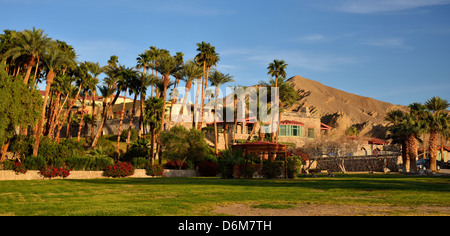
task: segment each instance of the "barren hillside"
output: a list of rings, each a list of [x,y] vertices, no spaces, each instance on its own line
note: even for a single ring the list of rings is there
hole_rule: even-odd
[[[345,92],[299,76],[295,76],[289,79],[294,85],[296,89],[301,91],[302,97],[299,105],[295,105],[291,109],[295,111],[299,109],[303,106],[308,106],[316,116],[321,118],[322,122],[331,126],[336,130],[343,131],[354,124],[361,132],[361,135],[384,138],[387,123],[384,119],[387,112],[396,109],[407,109],[403,106],[395,105],[385,102]]]

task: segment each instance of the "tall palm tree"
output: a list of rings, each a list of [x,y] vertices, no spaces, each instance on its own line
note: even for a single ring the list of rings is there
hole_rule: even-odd
[[[165,116],[165,112],[167,96],[167,89],[170,81],[169,76],[176,71],[178,67],[175,59],[169,55],[165,55],[157,59],[157,65],[156,70],[160,73],[163,78],[164,91],[163,92],[163,98],[164,102],[163,107],[163,113],[161,119],[161,131],[165,130],[164,129]]]
[[[45,117],[45,111],[50,88],[53,82],[53,80],[56,75],[56,71],[67,64],[72,63],[61,50],[56,47],[49,47],[44,57],[43,64],[46,70],[46,87],[43,104],[42,109],[41,117],[38,123],[37,127],[37,131],[35,134],[35,142],[33,150],[33,156],[37,156],[39,148],[40,138],[42,134]]]
[[[430,165],[430,169],[433,171],[437,171],[436,164],[438,148],[438,135],[444,131],[449,125],[449,119],[447,114],[442,112],[449,107],[450,107],[450,103],[445,99],[438,97],[434,97],[426,101],[425,106],[429,113],[426,117],[426,121],[427,129],[430,134],[429,141]]]
[[[122,67],[120,72],[120,82],[121,84],[118,89],[124,92],[124,100],[122,106],[122,110],[120,118],[118,133],[117,144],[117,150],[118,158],[120,155],[120,149],[119,145],[120,143],[120,139],[123,121],[125,113],[126,101],[125,101],[127,97],[127,91],[130,86],[131,81],[133,80],[137,80],[138,72],[133,68],[128,68]]]
[[[151,55],[149,50],[145,50],[145,52],[138,55],[137,59],[136,57],[137,63],[136,68],[138,69],[143,68],[142,74],[141,76],[140,97],[140,114],[139,118],[138,135],[139,140],[141,137],[141,129],[143,118],[143,111],[145,96],[144,90],[146,90],[147,86],[151,86],[147,75],[146,74],[146,70],[149,66],[152,60]],[[143,131],[143,126],[142,129]]]
[[[96,107],[95,103],[97,92],[97,86],[99,82],[98,77],[98,76],[104,72],[105,68],[101,66],[98,62],[94,63],[92,62],[88,62],[88,69],[91,74],[92,78],[93,77],[91,90],[92,98],[92,114],[91,133],[91,141],[94,137],[94,131],[96,120]]]
[[[290,107],[300,99],[300,94],[295,89],[291,82],[284,77],[280,77],[277,79],[270,79],[268,84],[264,81],[260,81],[260,85],[267,87],[267,89],[269,100],[272,104],[271,97],[272,99],[271,92],[271,88],[274,87],[278,88],[278,93],[274,96],[278,96],[279,102],[279,108],[278,119],[281,123],[281,114],[286,108]],[[278,142],[278,138],[280,127],[278,123],[276,132],[272,133],[271,138],[272,142]]]
[[[137,73],[135,75],[130,77],[129,82],[129,93],[130,97],[133,93],[135,95],[133,101],[132,110],[130,118],[128,132],[127,139],[126,144],[127,142],[126,150],[130,149],[129,148],[131,136],[131,132],[133,120],[135,115],[135,109],[137,98],[140,93],[142,84],[142,77],[138,76]]]
[[[152,164],[153,164],[155,155],[154,156],[155,150],[155,142],[157,130],[160,128],[161,122],[161,118],[163,114],[163,106],[164,102],[161,98],[149,97],[145,102],[145,115],[144,122],[145,124],[150,126],[151,138],[151,144],[150,159]],[[159,161],[161,165],[161,157]]]
[[[10,48],[5,54],[6,57],[12,57],[14,61],[17,58],[22,56],[26,58],[27,71],[24,79],[24,83],[27,84],[33,67],[36,66],[36,71],[39,64],[39,61],[45,52],[52,42],[51,38],[46,37],[49,35],[44,34],[44,30],[34,28],[31,30],[25,30],[17,34],[15,34],[16,38],[14,47]]]
[[[212,86],[215,86],[215,96],[214,94],[215,100],[215,104],[219,104],[218,103],[220,89],[220,86],[230,82],[234,82],[233,77],[228,74],[223,74],[223,73],[216,70],[214,70],[209,77],[209,80]],[[215,154],[218,155],[219,153],[218,146],[218,142],[217,121],[217,111],[214,115],[214,123],[215,143]],[[217,110],[217,105],[215,106]]]
[[[286,77],[286,73],[285,71],[288,64],[286,64],[284,60],[277,60],[275,59],[274,61],[270,63],[267,69],[268,69],[268,74],[275,78],[275,88],[279,87],[278,86],[278,79],[281,77]],[[272,142],[274,142],[275,135],[272,132]],[[279,123],[277,126],[277,135],[279,131]],[[278,94],[275,94],[275,96],[278,96]]]
[[[96,83],[96,82],[89,73],[88,62],[83,62],[85,63],[81,63],[79,67],[77,67],[77,73],[80,79],[77,82],[82,89],[83,96],[82,103],[82,108],[80,112],[80,118],[78,131],[77,142],[80,142],[81,138],[81,131],[84,124],[84,119],[86,107],[86,102],[88,93],[93,89],[95,89]]]
[[[140,93],[141,98],[140,105],[141,103],[140,110],[139,123],[139,127],[138,138],[141,139],[143,134],[145,134],[144,116],[144,102],[147,92],[147,88],[150,86],[154,87],[152,86],[157,82],[157,78],[154,76],[156,75],[145,73],[141,79],[141,83],[142,81],[141,88],[141,95]]]
[[[122,85],[121,74],[121,67],[118,62],[118,58],[116,55],[112,55],[108,61],[104,73],[108,76],[103,79],[103,81],[108,88],[108,92],[109,96],[107,97],[103,97],[103,104],[106,108],[104,107],[102,116],[102,120],[99,128],[91,145],[92,148],[95,148],[99,139],[103,132],[103,129],[106,123],[108,116],[116,102],[120,94],[121,90],[120,86]],[[106,100],[109,100],[109,103],[106,103]],[[114,94],[115,91],[115,96]]]
[[[203,41],[201,42],[203,43],[197,43],[197,51],[200,52],[196,55],[195,59],[197,63],[203,66],[203,74],[201,86],[201,94],[202,92],[201,99],[201,116],[203,116],[204,106],[205,91],[207,86],[206,85],[208,81],[208,72],[210,67],[216,65],[219,59],[219,54],[215,52],[215,47],[210,44]],[[202,126],[202,120],[204,119],[200,119],[198,123],[197,129],[200,130]]]
[[[200,78],[202,75],[202,68],[197,65],[193,60],[190,60],[185,63],[180,72],[181,75],[180,79],[184,81],[185,81],[185,93],[181,107],[179,115],[179,119],[175,122],[181,122],[182,120],[182,116],[188,99],[188,95],[191,89],[194,80]]]

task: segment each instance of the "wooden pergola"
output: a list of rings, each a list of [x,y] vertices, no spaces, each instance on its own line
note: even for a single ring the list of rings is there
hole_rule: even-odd
[[[254,154],[259,155],[261,162],[261,166],[263,163],[263,159],[267,159],[269,162],[273,161],[275,156],[281,155],[283,158],[284,162],[284,166],[286,167],[287,157],[287,145],[281,144],[262,141],[256,141],[258,142],[253,142],[233,145],[232,148],[234,150],[241,149],[245,155]],[[286,172],[285,175],[287,177]]]

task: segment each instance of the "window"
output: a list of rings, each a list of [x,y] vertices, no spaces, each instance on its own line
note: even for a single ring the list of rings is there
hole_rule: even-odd
[[[314,128],[308,128],[308,138],[314,138],[315,136],[315,132]]]
[[[279,135],[282,136],[287,136],[287,134],[286,125],[281,125],[280,127],[280,131]]]
[[[291,136],[302,137],[302,126],[292,125],[280,125],[280,131],[279,135],[282,136]]]

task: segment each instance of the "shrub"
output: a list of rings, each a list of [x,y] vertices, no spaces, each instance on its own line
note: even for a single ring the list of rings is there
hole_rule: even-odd
[[[149,161],[147,158],[143,157],[136,157],[132,159],[132,163],[131,161],[133,167],[137,169],[145,169],[145,168],[147,165]]]
[[[227,149],[229,150],[222,151],[220,154],[220,158],[218,160],[218,171],[222,178],[233,178],[233,174],[234,166],[236,165],[240,165],[244,164],[245,160],[245,157],[242,151],[243,150],[237,150],[235,151],[231,149]]]
[[[198,166],[198,170],[201,176],[215,176],[218,174],[217,169],[218,165],[216,162],[210,161],[204,161]]]
[[[275,178],[279,177],[282,173],[282,162],[275,161],[273,162],[266,162],[264,163],[261,171],[261,175],[266,178],[269,179]]]
[[[249,179],[253,178],[254,173],[258,170],[257,169],[254,165],[245,165],[243,169],[243,177],[247,179]]]
[[[47,165],[46,167],[42,168],[39,172],[39,174],[46,178],[51,178],[49,179],[56,177],[61,177],[65,178],[69,176],[71,171],[69,168],[65,167],[58,168],[53,166],[54,165]]]
[[[163,166],[168,169],[180,169],[180,167],[184,170],[188,169],[188,163],[178,159],[179,160],[170,160]]]
[[[200,162],[206,159],[208,155],[209,149],[208,145],[206,141],[204,133],[194,128],[189,130],[179,125],[171,127],[170,131],[161,133],[160,137],[161,145],[162,150],[164,154],[164,158],[170,160],[185,160],[192,163]]]
[[[24,174],[28,171],[27,170],[24,164],[21,162],[16,161],[15,163],[14,161],[14,165],[13,170],[16,174]]]
[[[138,133],[135,129],[131,128],[129,128],[122,131],[124,132],[121,132],[120,139],[121,142],[126,142],[128,137],[128,130],[131,129],[130,141],[133,142],[135,142],[138,138]]]
[[[147,165],[146,170],[146,175],[153,176],[153,177],[156,176],[162,176],[164,171],[164,168],[160,165]]]
[[[114,160],[112,158],[104,156],[88,156],[90,155],[82,156],[78,156],[74,155],[76,156],[71,156],[66,159],[66,165],[72,169],[72,170],[89,171],[98,171],[103,170],[106,166],[114,164]]]
[[[141,139],[136,142],[133,143],[126,153],[122,156],[121,160],[125,162],[131,162],[134,158],[139,157],[149,157],[150,155],[150,146],[149,141],[145,139]]]
[[[295,178],[298,173],[300,173],[300,171],[302,163],[300,157],[292,156],[291,156],[287,158],[286,167],[287,177],[290,178]]]
[[[135,170],[133,166],[128,163],[124,162],[116,162],[115,164],[111,166],[111,165],[104,168],[103,176],[117,178],[121,177],[125,177],[133,175]]]
[[[39,155],[37,156],[27,156],[23,161],[28,170],[39,170],[43,168],[47,165],[47,162],[45,158]]]

